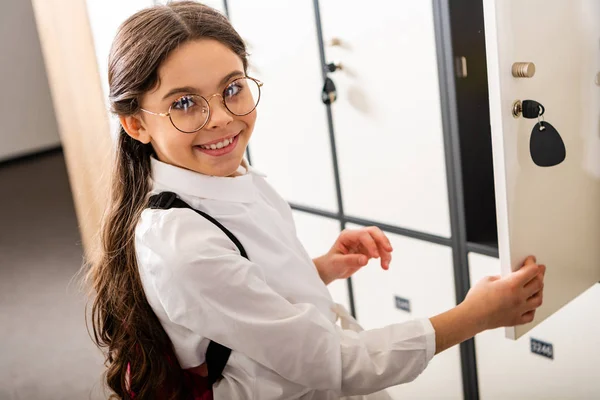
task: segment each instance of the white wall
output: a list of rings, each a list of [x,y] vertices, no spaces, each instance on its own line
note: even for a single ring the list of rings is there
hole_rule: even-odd
[[[0,66],[0,85],[2,89],[0,99],[0,161],[58,146],[60,141],[38,36],[31,4],[29,0],[4,2],[0,14],[0,52],[2,59]],[[85,97],[79,98],[72,101],[83,101]]]
[[[86,4],[92,32],[100,76],[104,94],[104,99],[110,120],[110,132],[113,140],[117,140],[120,125],[117,117],[109,112],[108,95],[109,95],[108,78],[108,60],[112,43],[121,24],[128,18],[137,12],[145,8],[153,6],[155,4],[166,4],[168,0],[86,0]],[[203,0],[202,3],[213,7],[224,13],[224,4],[222,0]]]

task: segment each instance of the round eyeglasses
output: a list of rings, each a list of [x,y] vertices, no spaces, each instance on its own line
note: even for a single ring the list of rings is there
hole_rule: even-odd
[[[222,103],[229,112],[236,116],[242,116],[247,115],[255,109],[259,102],[263,83],[257,79],[245,76],[234,80],[228,84],[221,94],[218,93],[214,94],[207,99],[202,96],[194,94],[187,94],[181,97],[171,104],[167,113],[157,113],[143,109],[140,110],[147,113],[164,117],[168,116],[173,126],[178,130],[184,133],[193,133],[202,129],[208,123],[210,116],[210,109],[209,100],[216,96],[222,97]]]

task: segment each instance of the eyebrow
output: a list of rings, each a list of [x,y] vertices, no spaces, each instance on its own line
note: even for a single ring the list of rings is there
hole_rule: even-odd
[[[176,94],[183,94],[198,93],[199,89],[191,86],[182,86],[184,87],[179,87],[171,89],[162,99],[163,101],[168,98]],[[228,82],[230,79],[238,75],[244,75],[243,71],[235,70],[230,73],[223,78],[220,82],[218,86],[221,86]]]

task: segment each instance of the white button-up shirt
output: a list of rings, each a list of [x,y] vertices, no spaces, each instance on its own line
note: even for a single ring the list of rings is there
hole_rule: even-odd
[[[193,368],[203,363],[210,339],[233,350],[221,381],[214,386],[214,399],[338,399],[344,396],[367,394],[414,379],[422,372],[435,353],[435,333],[428,318],[361,332],[341,329],[336,323],[335,305],[314,264],[297,237],[290,207],[265,180],[262,174],[249,167],[247,173],[236,177],[211,177],[180,168],[152,159],[152,194],[170,190],[193,207],[209,214],[230,230],[245,247],[250,261],[242,257],[234,243],[217,227],[190,209],[144,210],[136,229],[135,245],[140,275],[148,301],[171,340],[182,368]]]

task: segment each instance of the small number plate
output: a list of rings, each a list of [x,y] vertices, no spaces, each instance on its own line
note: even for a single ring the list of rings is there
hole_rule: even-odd
[[[397,296],[395,296],[395,300],[396,308],[407,312],[411,312],[410,300]]]
[[[554,360],[554,355],[553,346],[552,344],[541,341],[531,338],[531,352]]]

